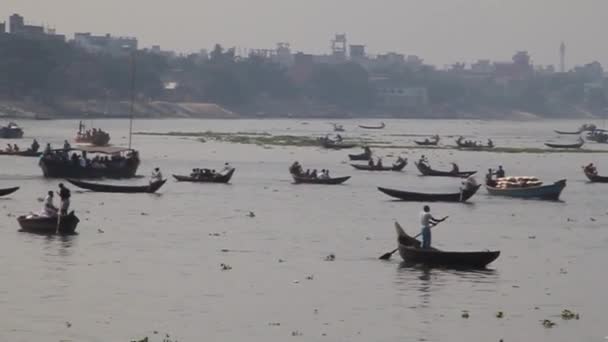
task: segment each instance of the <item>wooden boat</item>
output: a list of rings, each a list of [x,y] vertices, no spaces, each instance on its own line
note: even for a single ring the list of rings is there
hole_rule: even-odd
[[[14,156],[31,157],[38,157],[42,155],[42,152],[32,151],[34,150],[28,149],[27,150],[15,152],[1,151],[0,150],[0,155]]]
[[[544,144],[548,147],[554,148],[571,149],[576,149],[581,148],[584,144],[585,143],[583,139],[579,137],[578,142],[574,144],[562,144],[550,143],[546,143]]]
[[[549,200],[558,200],[561,193],[566,186],[566,180],[564,179],[558,181],[553,184],[530,187],[510,188],[502,189],[486,185],[487,190],[490,195],[503,196],[510,197],[531,199],[533,198]]]
[[[43,172],[44,177],[51,178],[130,178],[134,177],[138,168],[140,163],[139,154],[136,150],[117,147],[89,147],[84,146],[77,148],[73,148],[67,151],[61,149],[53,151],[49,154],[44,153],[39,162],[39,165]],[[109,156],[107,161],[97,163],[88,162],[84,167],[78,162],[71,161],[69,155],[75,152],[79,152],[84,156],[90,154],[100,154]]]
[[[292,174],[293,179],[295,184],[313,184],[334,185],[341,184],[347,181],[347,180],[351,178],[350,176],[331,178],[325,179],[317,178],[305,177],[294,175]]]
[[[576,131],[564,131],[554,130],[557,134],[568,135],[578,135],[583,132],[588,131],[593,131],[597,128],[596,125],[592,124],[584,124]]]
[[[420,146],[437,146],[439,141],[438,137],[434,139],[427,139],[423,141],[414,140],[415,143]]]
[[[584,172],[590,182],[599,183],[608,183],[608,177],[606,176],[599,176],[599,175],[586,172]]]
[[[591,173],[586,171],[583,166],[583,171],[587,178],[588,178],[590,182],[601,183],[608,183],[608,176],[600,176],[597,174]]]
[[[372,158],[372,154],[371,149],[367,149],[366,151],[361,154],[349,154],[349,159],[352,160],[363,160],[368,161]]]
[[[386,126],[384,122],[381,122],[380,125],[376,126],[359,125],[360,128],[365,129],[384,129]]]
[[[186,182],[209,183],[228,183],[232,177],[235,171],[233,167],[230,171],[225,174],[216,174],[215,176],[207,177],[196,177],[188,176],[172,175],[176,180],[180,182]]]
[[[68,215],[62,216],[58,221],[58,217],[47,217],[34,215],[20,216],[17,219],[22,231],[41,234],[74,234],[74,233],[79,222],[79,220],[72,210]]]
[[[378,187],[378,190],[390,196],[403,201],[422,202],[464,202],[471,198],[478,190],[481,185],[479,185],[469,190],[462,190],[456,193],[444,193],[446,194],[435,193],[431,194],[427,193],[423,193],[404,191],[380,187]]]
[[[13,193],[17,191],[20,187],[14,187],[10,188],[0,189],[0,196],[5,196]]]
[[[451,171],[442,171],[434,170],[429,166],[423,163],[415,162],[415,164],[418,169],[423,176],[433,176],[448,177],[467,178],[477,173],[477,171],[461,171],[456,173]]]
[[[115,185],[95,183],[86,182],[73,179],[67,179],[67,181],[76,186],[83,189],[90,190],[94,192],[119,193],[154,193],[164,185],[167,180],[158,181],[147,185],[141,186],[133,186]]]
[[[352,148],[357,147],[357,144],[351,143],[346,143],[339,141],[335,141],[330,139],[324,138],[319,138],[319,140],[321,144],[321,146],[327,149],[348,149]]]
[[[76,136],[75,141],[78,143],[83,143],[90,144],[94,146],[107,146],[110,140],[110,135],[106,132],[100,129],[95,129],[94,133],[91,131],[89,135],[87,135],[85,129],[85,125],[80,121],[79,125],[79,129]]]
[[[366,164],[349,164],[353,167],[358,170],[375,171],[402,171],[405,167],[407,164],[407,159],[405,159],[400,162],[391,166],[381,166],[383,167],[373,166],[373,167]]]
[[[495,147],[493,143],[494,142],[489,141],[487,145],[483,145],[482,143],[474,141],[470,142],[463,142],[464,137],[459,137],[456,141],[457,147],[460,148],[472,150],[477,150],[492,149]]]
[[[562,135],[578,135],[584,131],[581,129],[580,129],[576,131],[564,131],[554,130],[555,133]]]
[[[424,249],[420,247],[421,243],[414,238],[406,234],[396,222],[398,238],[398,246],[399,254],[406,263],[417,264],[423,264],[427,266],[434,266],[460,268],[472,268],[476,269],[480,268],[484,268],[499,257],[501,251],[476,251],[466,252],[444,251],[433,248]]]
[[[10,122],[7,126],[1,127],[0,128],[0,138],[7,139],[19,139],[23,137],[24,133],[22,129],[14,123]]]

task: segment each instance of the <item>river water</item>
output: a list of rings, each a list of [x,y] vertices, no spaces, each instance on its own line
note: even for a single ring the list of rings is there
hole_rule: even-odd
[[[1,157],[0,187],[22,186],[18,192],[0,199],[0,302],[3,312],[0,334],[1,341],[128,341],[146,336],[158,342],[166,332],[179,341],[446,341],[601,341],[607,336],[604,262],[608,257],[608,209],[605,202],[608,185],[587,183],[579,167],[590,160],[598,164],[600,173],[608,174],[607,153],[544,154],[378,149],[379,155],[400,154],[411,159],[404,172],[371,173],[352,169],[346,161],[348,151],[328,151],[310,147],[270,147],[212,142],[202,143],[193,138],[136,135],[133,141],[143,160],[138,174],[146,175],[158,165],[165,174],[187,174],[193,167],[221,168],[226,160],[238,169],[230,185],[174,183],[172,179],[156,194],[102,194],[73,190],[72,205],[81,219],[77,236],[59,238],[20,233],[14,216],[41,209],[37,200],[60,181],[43,179],[36,158]],[[393,222],[398,219],[410,234],[417,233],[421,203],[394,202],[375,189],[379,186],[425,191],[457,191],[460,180],[417,176],[412,160],[425,153],[436,169],[449,169],[449,162],[457,161],[462,169],[484,170],[502,164],[510,175],[536,175],[548,183],[565,177],[569,181],[560,202],[490,198],[483,189],[466,204],[433,203],[432,210],[436,216],[450,215],[449,220],[434,229],[433,242],[437,248],[456,250],[500,249],[502,254],[486,271],[470,272],[402,267],[398,254],[386,263],[376,258],[396,246]],[[355,126],[378,122],[344,120],[346,138],[360,136],[411,145],[412,134],[467,135],[493,139],[497,146],[542,147],[543,141],[575,141],[570,137],[558,138],[552,129],[574,130],[582,121],[533,121],[529,122],[386,120],[386,130],[368,132]],[[280,120],[136,120],[134,131],[159,132],[174,131],[257,132],[322,135],[330,131],[328,121]],[[57,146],[74,135],[78,121],[21,121],[27,137],[14,141],[25,147],[35,136],[43,146],[48,141]],[[307,168],[330,168],[333,176],[353,175],[345,185],[332,187],[293,185],[286,169],[296,159]],[[111,133],[114,145],[127,144],[128,120],[98,120],[93,123]],[[580,313],[580,320],[562,320],[560,314],[564,308]],[[540,321],[548,319],[558,324],[545,329]],[[134,179],[123,183],[142,184],[147,179]],[[444,143],[453,144],[453,138],[444,138]],[[334,253],[335,261],[324,259]],[[232,267],[222,271],[221,263]]]

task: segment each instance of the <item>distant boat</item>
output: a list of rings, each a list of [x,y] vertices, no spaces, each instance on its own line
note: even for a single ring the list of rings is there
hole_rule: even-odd
[[[581,148],[584,144],[585,143],[583,139],[579,137],[578,142],[573,144],[564,144],[550,143],[546,143],[544,144],[548,147],[554,148],[571,149],[577,149]]]
[[[349,176],[340,177],[332,178],[317,178],[301,176],[296,175],[292,174],[293,179],[295,184],[312,184],[333,185],[342,184],[352,177]]]
[[[7,126],[1,127],[0,128],[0,138],[7,139],[19,139],[23,137],[24,133],[22,129],[16,124],[12,122],[10,122]]]
[[[371,126],[363,125],[359,125],[360,128],[365,129],[382,129],[386,127],[385,123],[383,122],[381,122],[381,124],[377,126]]]

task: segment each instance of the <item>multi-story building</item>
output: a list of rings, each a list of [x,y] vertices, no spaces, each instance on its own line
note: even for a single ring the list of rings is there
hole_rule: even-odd
[[[93,35],[90,33],[75,33],[74,38],[74,44],[79,47],[91,53],[104,53],[116,56],[125,55],[137,50],[138,46],[138,39],[131,37],[114,37],[109,34],[99,36]]]
[[[9,24],[10,34],[16,35],[28,38],[43,39],[65,41],[65,36],[56,34],[54,30],[50,30],[47,32],[43,26],[27,25],[25,23],[24,17],[18,14],[12,14],[9,19]]]

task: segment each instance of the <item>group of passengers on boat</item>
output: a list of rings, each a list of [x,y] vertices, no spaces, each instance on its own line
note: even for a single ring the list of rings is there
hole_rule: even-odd
[[[225,175],[233,169],[233,168],[230,164],[226,162],[223,169],[218,172],[217,173],[215,169],[201,168],[196,168],[192,169],[192,171],[190,175],[192,178],[199,179],[205,179],[212,178]]]
[[[431,168],[427,157],[425,155],[421,155],[421,156],[418,161],[418,164],[429,169]],[[452,162],[451,165],[452,165],[452,169],[450,171],[451,173],[458,174],[460,171],[458,164],[454,162]]]
[[[502,166],[503,165],[499,165],[497,170],[494,171],[492,168],[489,168],[487,173],[486,176],[486,184],[490,186],[496,186],[497,182],[497,179],[500,179],[505,178],[505,171]]]
[[[63,149],[57,150],[53,150],[50,144],[47,144],[44,152],[42,158],[48,161],[61,162],[84,168],[91,167],[91,168],[102,169],[110,167],[123,165],[128,159],[137,158],[137,151],[129,150],[124,156],[120,152],[112,153],[108,156],[95,155],[92,159],[87,157],[87,151],[81,151],[81,154],[74,152],[70,155],[71,145],[65,140]]]
[[[331,179],[328,169],[323,169],[319,172],[316,168],[312,170],[308,169],[305,171],[300,163],[297,161],[290,166],[289,170],[291,174],[300,177],[315,179]]]
[[[462,136],[460,136],[457,140],[457,142],[459,146],[476,148],[487,147],[491,148],[495,146],[492,140],[490,139],[487,140],[487,144],[485,147],[482,143],[472,140],[467,140]]]
[[[16,144],[11,145],[10,143],[7,143],[7,146],[4,151],[10,153],[14,153],[19,152],[21,151],[18,145]],[[34,139],[31,145],[26,151],[37,152],[40,147],[40,146],[36,139]]]

